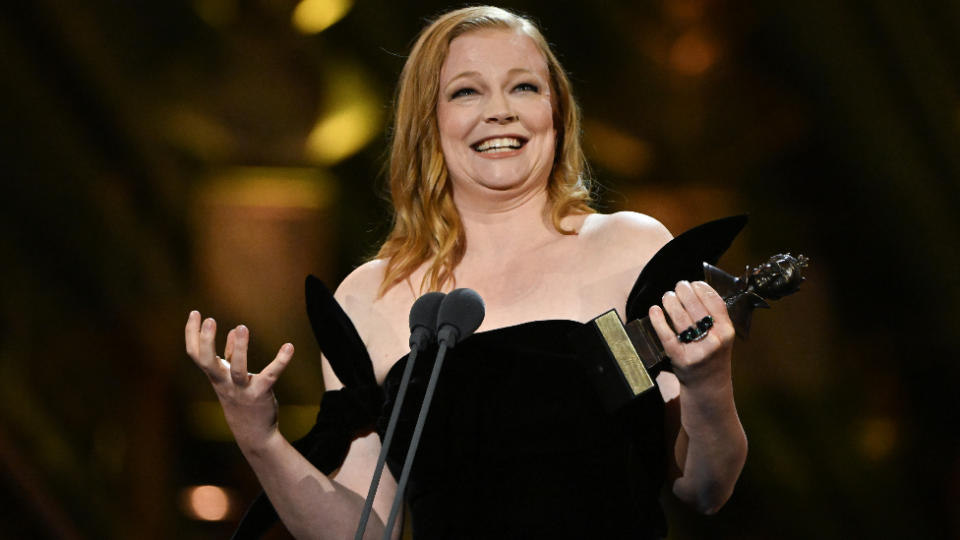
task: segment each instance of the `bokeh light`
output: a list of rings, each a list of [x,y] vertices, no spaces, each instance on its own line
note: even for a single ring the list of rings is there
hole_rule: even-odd
[[[352,0],[302,0],[296,7],[292,15],[292,22],[295,28],[302,33],[307,34],[319,33],[342,19],[350,10],[353,4]]]
[[[183,509],[191,518],[204,521],[220,521],[224,519],[230,514],[231,508],[230,498],[226,490],[220,487],[212,485],[202,485],[186,488],[182,493],[182,503]]]

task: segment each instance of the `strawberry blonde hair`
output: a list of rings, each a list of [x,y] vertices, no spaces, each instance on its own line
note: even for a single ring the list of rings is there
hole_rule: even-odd
[[[547,63],[553,100],[553,123],[557,132],[556,153],[547,188],[548,202],[554,227],[563,234],[576,234],[561,227],[561,219],[573,213],[592,213],[587,167],[580,140],[580,112],[573,96],[570,81],[542,34],[530,20],[500,8],[476,5],[442,14],[420,33],[402,70],[395,100],[394,122],[388,167],[389,192],[394,211],[392,229],[375,257],[386,260],[385,275],[379,291],[379,296],[407,278],[425,262],[431,263],[420,284],[420,291],[437,290],[454,281],[453,272],[465,253],[466,241],[460,217],[453,201],[451,184],[441,147],[436,113],[439,91],[439,76],[452,40],[468,32],[487,29],[501,29],[521,32],[531,38],[543,55]]]

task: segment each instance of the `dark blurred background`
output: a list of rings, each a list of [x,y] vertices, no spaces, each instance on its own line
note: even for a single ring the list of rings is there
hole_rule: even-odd
[[[279,384],[282,431],[294,439],[310,427],[322,389],[319,358],[302,306],[302,278],[313,272],[333,286],[375,250],[389,221],[381,174],[393,88],[411,41],[426,19],[456,4],[339,0],[253,0],[85,1],[6,2],[0,10],[0,220],[0,529],[4,538],[225,538],[259,487],[228,433],[207,379],[183,354],[182,328],[190,308],[217,318],[221,329],[247,323],[260,367],[288,340],[297,344],[297,356]],[[627,209],[650,213],[677,233],[707,219],[748,211],[752,222],[720,265],[733,272],[781,251],[806,254],[812,261],[803,290],[755,317],[753,337],[737,345],[735,371],[738,405],[750,442],[750,456],[736,493],[718,516],[699,517],[668,501],[672,538],[960,538],[960,463],[958,419],[960,267],[960,2],[828,2],[685,0],[630,2],[503,2],[539,21],[570,74],[585,115],[585,139],[603,211]]]

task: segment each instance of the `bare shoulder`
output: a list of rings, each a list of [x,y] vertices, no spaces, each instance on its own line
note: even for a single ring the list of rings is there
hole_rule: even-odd
[[[383,278],[386,265],[384,260],[377,259],[366,262],[352,271],[340,284],[333,295],[352,319],[355,311],[359,315],[359,307],[369,308],[376,299],[380,284]]]
[[[369,352],[372,353],[370,340],[371,330],[375,325],[378,316],[375,305],[378,299],[378,290],[384,274],[385,262],[380,260],[373,260],[365,263],[353,270],[340,284],[334,293],[334,297],[347,315],[363,341]],[[324,357],[323,368],[324,380],[327,390],[334,390],[343,386],[333,372],[328,363]]]
[[[631,252],[648,258],[673,237],[668,230],[657,220],[644,214],[628,211],[623,211],[610,214],[591,214],[584,222],[580,232],[583,239],[595,248],[605,251]]]
[[[335,293],[335,297],[351,320],[368,350],[378,379],[381,381],[394,362],[406,352],[409,337],[408,314],[413,298],[406,287],[397,286],[392,288],[383,296],[379,295],[380,287],[384,277],[387,264],[386,260],[376,259],[365,263],[358,267],[343,280]]]
[[[379,312],[383,309],[383,299],[378,296],[379,288],[385,272],[386,263],[382,260],[371,260],[354,269],[341,283],[333,295],[348,316],[367,346],[371,346],[369,340],[374,328],[381,322],[382,316]]]

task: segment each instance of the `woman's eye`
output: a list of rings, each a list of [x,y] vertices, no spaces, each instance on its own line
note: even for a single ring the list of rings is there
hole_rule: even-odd
[[[516,90],[527,92],[532,92],[536,93],[539,92],[539,87],[531,83],[521,83],[516,86],[515,89]]]
[[[456,91],[451,95],[451,99],[456,99],[454,98],[462,97],[475,94],[477,91],[472,88],[466,87],[468,88],[463,88]]]

